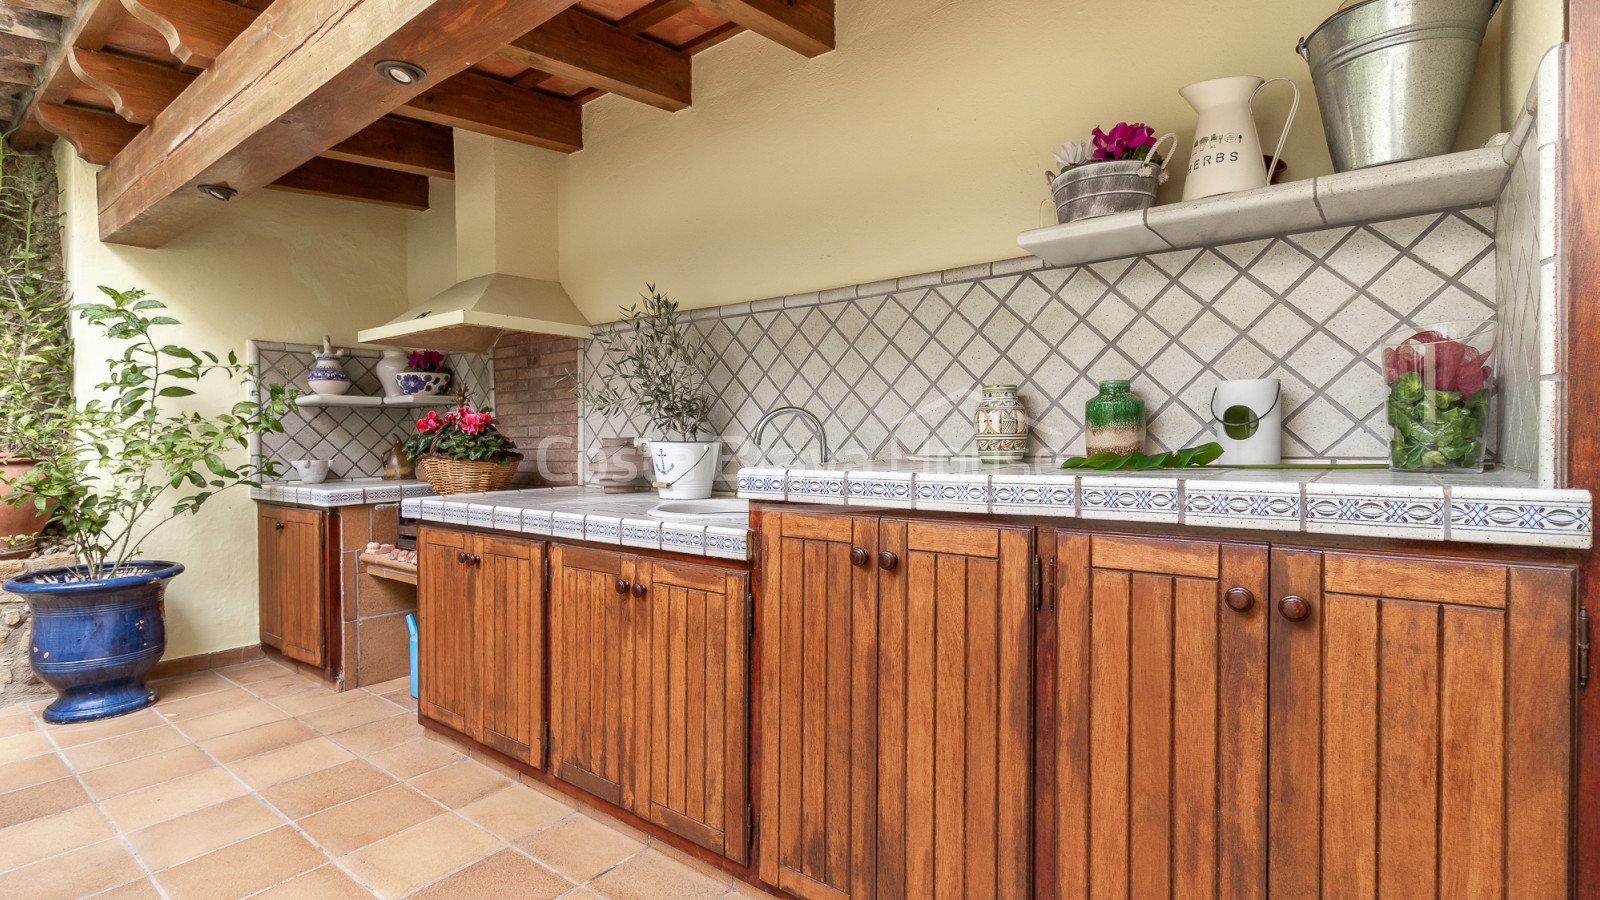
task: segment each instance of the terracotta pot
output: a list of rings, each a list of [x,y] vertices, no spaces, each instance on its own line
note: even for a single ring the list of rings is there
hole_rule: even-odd
[[[36,545],[36,540],[49,518],[48,513],[38,513],[30,503],[15,507],[0,501],[0,559],[20,558],[29,555]],[[0,496],[9,493],[9,484],[30,471],[37,463],[31,458],[0,459]],[[27,540],[20,544],[13,545],[2,539],[17,535],[27,536]]]

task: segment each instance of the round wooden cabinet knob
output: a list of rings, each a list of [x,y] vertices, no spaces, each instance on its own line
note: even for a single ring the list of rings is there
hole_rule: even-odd
[[[465,564],[469,561],[470,557],[465,551],[458,551],[457,557],[458,563]]]
[[[274,529],[280,531],[284,529],[284,523],[280,521],[274,523]]]
[[[618,594],[627,594],[631,586],[630,582],[622,578],[618,578],[615,583],[615,589]]]
[[[1230,609],[1239,612],[1244,612],[1249,610],[1253,607],[1255,600],[1253,593],[1248,588],[1234,587],[1225,592],[1225,602]]]
[[[850,555],[851,565],[858,567],[863,567],[869,564],[869,555],[868,551],[860,547],[854,547],[851,551]]]
[[[1310,616],[1311,608],[1309,602],[1303,598],[1295,595],[1289,595],[1280,599],[1277,604],[1280,614],[1285,618],[1291,621],[1300,621]]]
[[[878,555],[878,563],[880,568],[884,570],[893,570],[898,565],[898,556],[894,553],[890,551],[881,551]]]
[[[643,598],[646,594],[648,589],[646,585],[638,583],[634,583],[631,588],[633,596],[636,598]]]

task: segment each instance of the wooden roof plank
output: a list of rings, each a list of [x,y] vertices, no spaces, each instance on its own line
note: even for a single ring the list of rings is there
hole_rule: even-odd
[[[831,0],[812,2],[805,0],[695,0],[695,4],[745,28],[808,57],[814,57],[833,50],[835,41],[835,28]]]
[[[174,56],[184,63],[203,68],[207,68],[258,15],[255,11],[221,0],[121,0],[129,14],[148,25],[162,35]]]
[[[55,15],[7,6],[0,6],[0,33],[41,41],[47,44],[59,41],[61,36],[61,19]]]
[[[367,166],[339,160],[320,158],[311,160],[292,170],[269,185],[270,189],[316,196],[354,200],[409,210],[424,210],[428,208],[429,193],[428,178],[424,175]]]
[[[245,194],[262,188],[406,103],[430,85],[436,86],[572,5],[574,0],[276,0],[169,109],[117,156],[99,177],[100,233],[105,242],[158,247],[204,218],[217,204],[194,189],[201,183],[225,184]],[[424,68],[430,77],[422,84],[402,85],[377,75],[371,63],[385,58],[404,59]]]
[[[674,112],[691,105],[692,67],[688,56],[643,37],[634,35],[573,8],[502,48],[496,55],[508,60]]]
[[[582,113],[579,105],[538,92],[519,88],[487,76],[471,72],[463,72],[422,92],[403,105],[399,111],[404,115],[439,125],[444,125],[564,152],[572,152],[582,148]]]
[[[45,13],[64,18],[76,15],[76,5],[74,0],[0,0],[0,5]]]
[[[325,158],[425,176],[454,178],[454,143],[451,131],[386,116],[320,155]]]
[[[11,34],[0,33],[0,59],[26,63],[37,66],[46,63],[51,46],[45,42]]]
[[[690,0],[654,0],[638,10],[624,17],[615,24],[618,29],[630,34],[637,34],[673,17],[694,5]]]

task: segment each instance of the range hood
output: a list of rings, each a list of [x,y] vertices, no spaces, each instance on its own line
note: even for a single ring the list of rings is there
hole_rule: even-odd
[[[382,326],[359,331],[357,339],[365,343],[447,352],[487,353],[505,331],[585,338],[592,337],[590,324],[558,282],[499,273],[493,273],[459,282]]]

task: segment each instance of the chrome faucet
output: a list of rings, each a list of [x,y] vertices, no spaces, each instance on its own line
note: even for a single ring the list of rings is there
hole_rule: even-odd
[[[805,409],[793,406],[785,406],[770,411],[763,415],[754,428],[753,439],[755,445],[759,448],[765,428],[772,420],[784,415],[794,415],[805,421],[816,437],[820,445],[821,461],[825,463],[830,459],[827,441],[822,424],[816,416]]]

